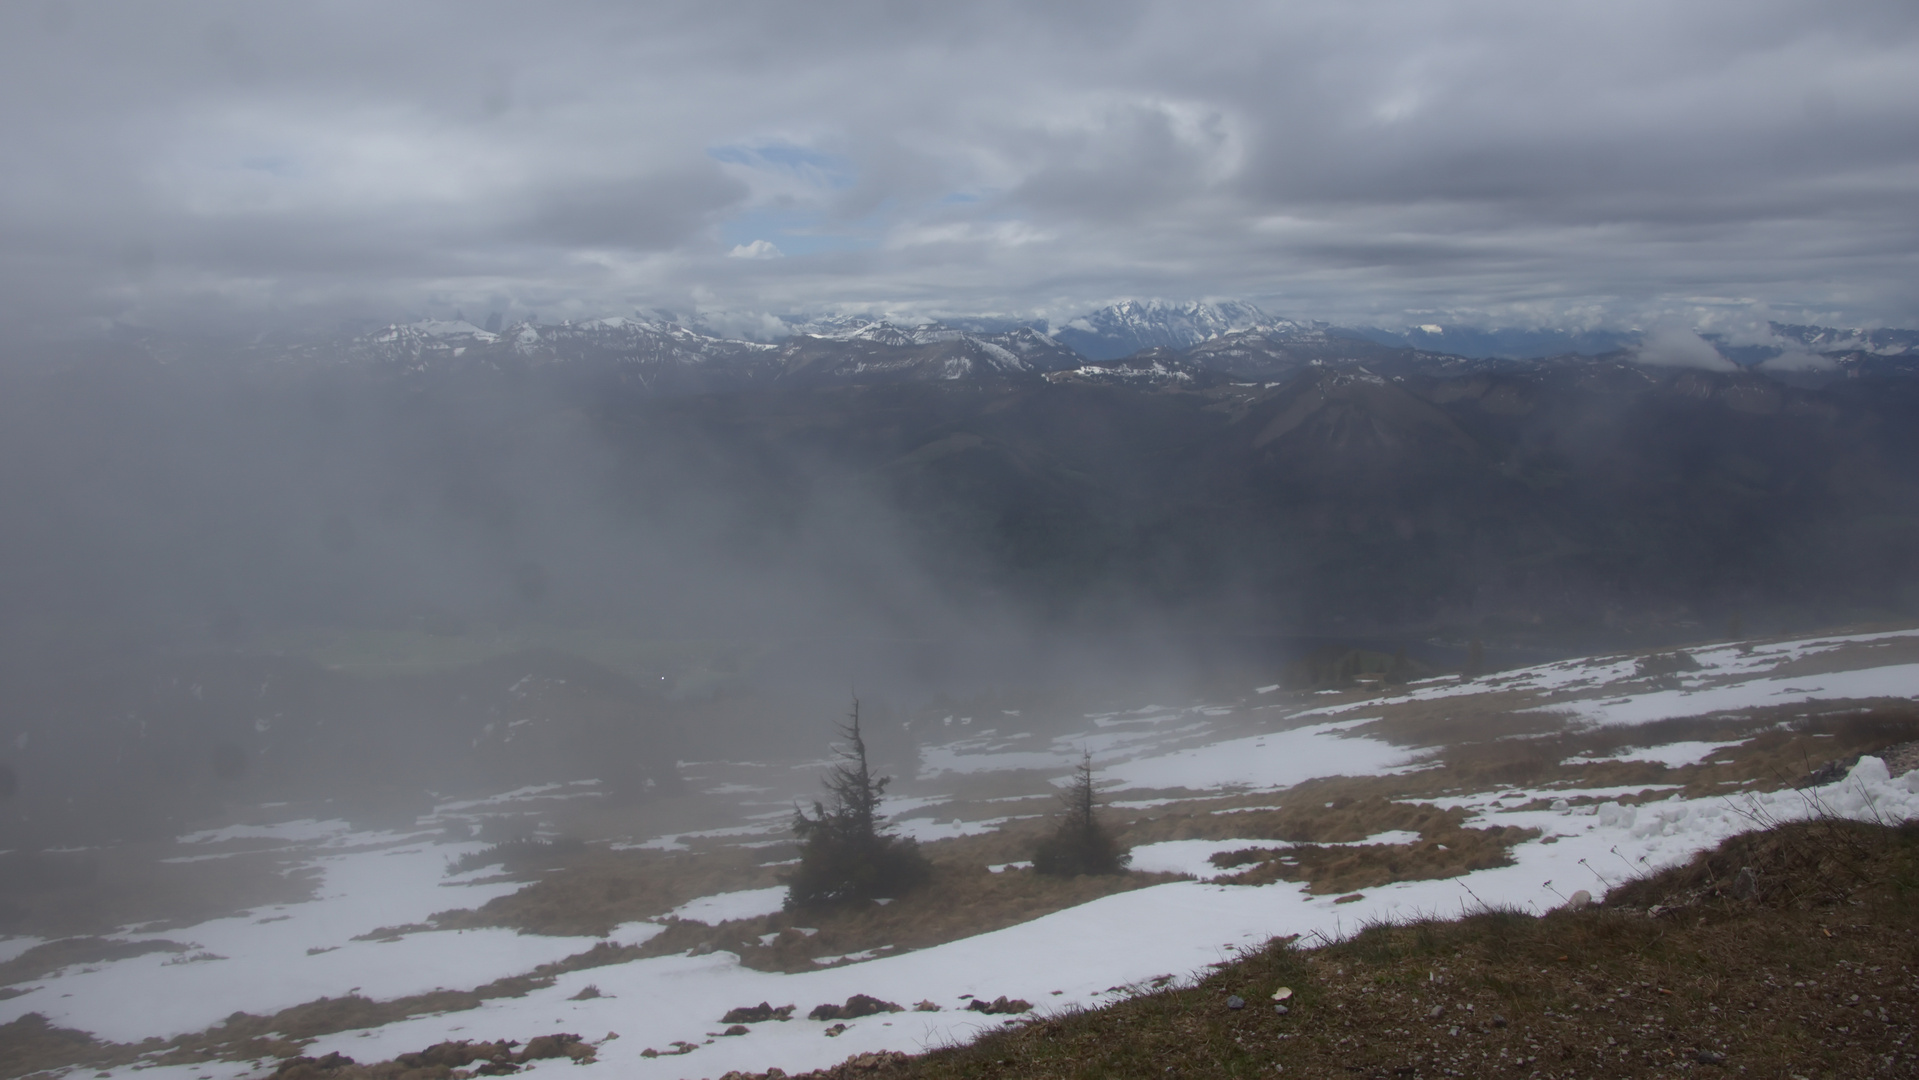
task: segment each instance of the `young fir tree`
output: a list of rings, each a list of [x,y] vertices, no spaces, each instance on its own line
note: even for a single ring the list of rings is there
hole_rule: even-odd
[[[1124,851],[1098,820],[1096,798],[1089,752],[1084,752],[1072,784],[1061,796],[1065,809],[1054,834],[1039,843],[1033,859],[1034,869],[1039,873],[1068,877],[1081,874],[1115,874],[1123,872],[1130,861],[1130,854]]]
[[[1485,664],[1484,648],[1481,640],[1476,637],[1469,642],[1467,661],[1462,674],[1465,679],[1475,679],[1484,674]]]
[[[783,879],[789,888],[786,906],[794,909],[897,896],[926,881],[932,869],[914,841],[886,834],[877,810],[889,778],[872,776],[860,727],[859,702],[855,698],[848,722],[839,731],[844,743],[838,750],[841,759],[824,780],[830,796],[826,803],[815,801],[812,813],[797,809],[794,828],[802,843],[799,866]]]

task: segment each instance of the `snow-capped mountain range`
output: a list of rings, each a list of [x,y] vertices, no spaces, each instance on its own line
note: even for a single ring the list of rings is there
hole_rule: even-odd
[[[1278,318],[1244,302],[1182,303],[1128,300],[1054,326],[1043,324],[996,330],[967,329],[940,322],[906,322],[874,317],[840,315],[778,323],[785,332],[771,342],[716,332],[717,326],[766,325],[774,320],[687,316],[661,312],[551,324],[524,321],[492,331],[462,319],[394,324],[354,339],[345,351],[353,358],[410,369],[521,360],[538,364],[600,360],[661,369],[729,369],[735,374],[781,380],[801,373],[959,379],[982,373],[1031,377],[1124,358],[1149,349],[1184,350],[1207,343],[1238,342],[1240,356],[1284,346],[1321,348],[1336,340],[1366,356],[1379,351],[1378,345],[1326,325]]]
[[[1775,337],[1801,345],[1816,353],[1855,351],[1890,357],[1919,355],[1919,330],[1901,329],[1839,329],[1806,325],[1773,323],[1768,326]]]
[[[1075,378],[1132,385],[1188,383],[1196,373],[1250,380],[1280,379],[1310,363],[1400,366],[1460,361],[1512,363],[1520,356],[1629,354],[1635,343],[1628,335],[1486,330],[1435,326],[1396,334],[1272,316],[1251,304],[1236,301],[1175,303],[1154,300],[1121,302],[1060,323],[995,328],[837,314],[808,320],[732,316],[706,317],[654,312],[554,324],[524,321],[493,331],[462,319],[395,324],[351,340],[340,353],[349,359],[410,371],[510,365],[561,365],[617,371],[654,389],[694,392],[740,386],[905,381],[1034,381],[1076,372]],[[1773,345],[1731,345],[1712,339],[1722,355],[1747,368],[1788,352],[1798,358],[1780,377],[1818,381],[1886,367],[1902,374],[1919,351],[1919,331],[1859,330],[1773,324]],[[720,325],[779,329],[763,341],[715,331]]]

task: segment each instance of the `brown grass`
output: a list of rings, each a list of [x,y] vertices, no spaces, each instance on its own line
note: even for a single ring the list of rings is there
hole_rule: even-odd
[[[1784,678],[1839,672],[1898,664],[1919,663],[1919,638],[1906,637],[1876,642],[1857,643],[1787,661],[1772,669],[1772,676]]]
[[[444,911],[431,916],[435,927],[448,930],[500,925],[530,933],[564,936],[604,936],[620,923],[658,918],[676,907],[704,895],[776,885],[776,871],[761,864],[780,859],[779,848],[696,853],[671,853],[593,848],[568,857],[559,868],[543,874],[517,892],[491,900],[479,908]]]
[[[1268,839],[1301,843],[1334,843],[1358,841],[1386,831],[1403,830],[1435,835],[1457,831],[1467,812],[1400,801],[1375,793],[1317,799],[1330,784],[1301,785],[1285,793],[1285,804],[1278,809],[1257,809],[1230,813],[1192,812],[1181,808],[1140,818],[1119,831],[1120,841],[1129,846],[1180,839]]]
[[[1345,894],[1398,881],[1437,879],[1512,864],[1511,846],[1538,836],[1538,830],[1496,826],[1487,829],[1460,829],[1437,833],[1415,844],[1332,847],[1309,845],[1249,852],[1243,861],[1257,863],[1251,869],[1216,881],[1223,883],[1257,885],[1283,880],[1308,883],[1308,891],[1317,894]]]
[[[190,947],[175,942],[158,940],[140,942],[96,937],[62,939],[40,944],[5,962],[0,964],[0,985],[16,984],[57,971],[68,966],[107,962],[157,952],[186,953]]]

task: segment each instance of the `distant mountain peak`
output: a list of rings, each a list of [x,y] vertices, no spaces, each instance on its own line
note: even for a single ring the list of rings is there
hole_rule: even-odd
[[[1285,331],[1304,328],[1299,323],[1269,315],[1251,303],[1230,300],[1177,302],[1156,300],[1126,300],[1077,317],[1055,328],[1052,337],[1095,360],[1115,359],[1153,347],[1183,349],[1227,334],[1249,331]]]
[[[1801,346],[1810,351],[1821,353],[1848,351],[1858,351],[1883,356],[1904,356],[1919,355],[1919,330],[1891,329],[1845,329],[1771,322],[1768,327],[1775,338]]]
[[[833,329],[808,330],[807,336],[844,341],[866,341],[880,344],[903,345],[921,345],[960,340],[969,336],[962,331],[934,322],[911,325],[901,325],[885,319],[876,319],[857,325]]]
[[[420,340],[461,344],[489,344],[497,340],[499,336],[464,320],[435,320],[429,319],[403,324],[392,324],[367,336],[375,340],[399,342],[409,340]]]

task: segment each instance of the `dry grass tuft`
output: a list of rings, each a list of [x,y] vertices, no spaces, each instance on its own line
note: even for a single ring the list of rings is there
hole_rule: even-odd
[[[1256,864],[1251,869],[1215,881],[1230,884],[1261,885],[1283,880],[1308,883],[1308,891],[1316,894],[1349,893],[1398,881],[1437,879],[1512,864],[1511,846],[1538,836],[1538,830],[1506,827],[1436,831],[1415,844],[1332,847],[1301,845],[1278,849],[1250,849],[1229,854],[1236,860],[1228,865]]]
[[[776,885],[775,871],[761,864],[769,856],[766,850],[674,853],[593,848],[569,856],[560,868],[546,872],[517,892],[490,901],[478,908],[439,912],[432,917],[434,928],[451,930],[497,925],[526,932],[559,936],[604,936],[621,923],[658,918],[676,907],[704,895]]]
[[[1136,820],[1119,831],[1122,842],[1130,846],[1169,840],[1198,839],[1267,839],[1297,843],[1350,843],[1391,831],[1413,831],[1423,836],[1457,832],[1468,813],[1459,809],[1445,809],[1396,800],[1381,794],[1353,796],[1337,795],[1321,800],[1318,786],[1302,785],[1285,793],[1285,804],[1279,808],[1220,813],[1177,810]]]
[[[1919,822],[1908,822],[1891,828],[1843,819],[1818,819],[1735,836],[1713,850],[1698,853],[1686,863],[1622,885],[1606,894],[1608,905],[1669,912],[1706,906],[1722,909],[1739,904],[1801,908],[1828,907],[1848,901],[1858,892],[1889,884],[1906,893],[1919,893],[1919,864],[1907,856],[1919,850]]]

